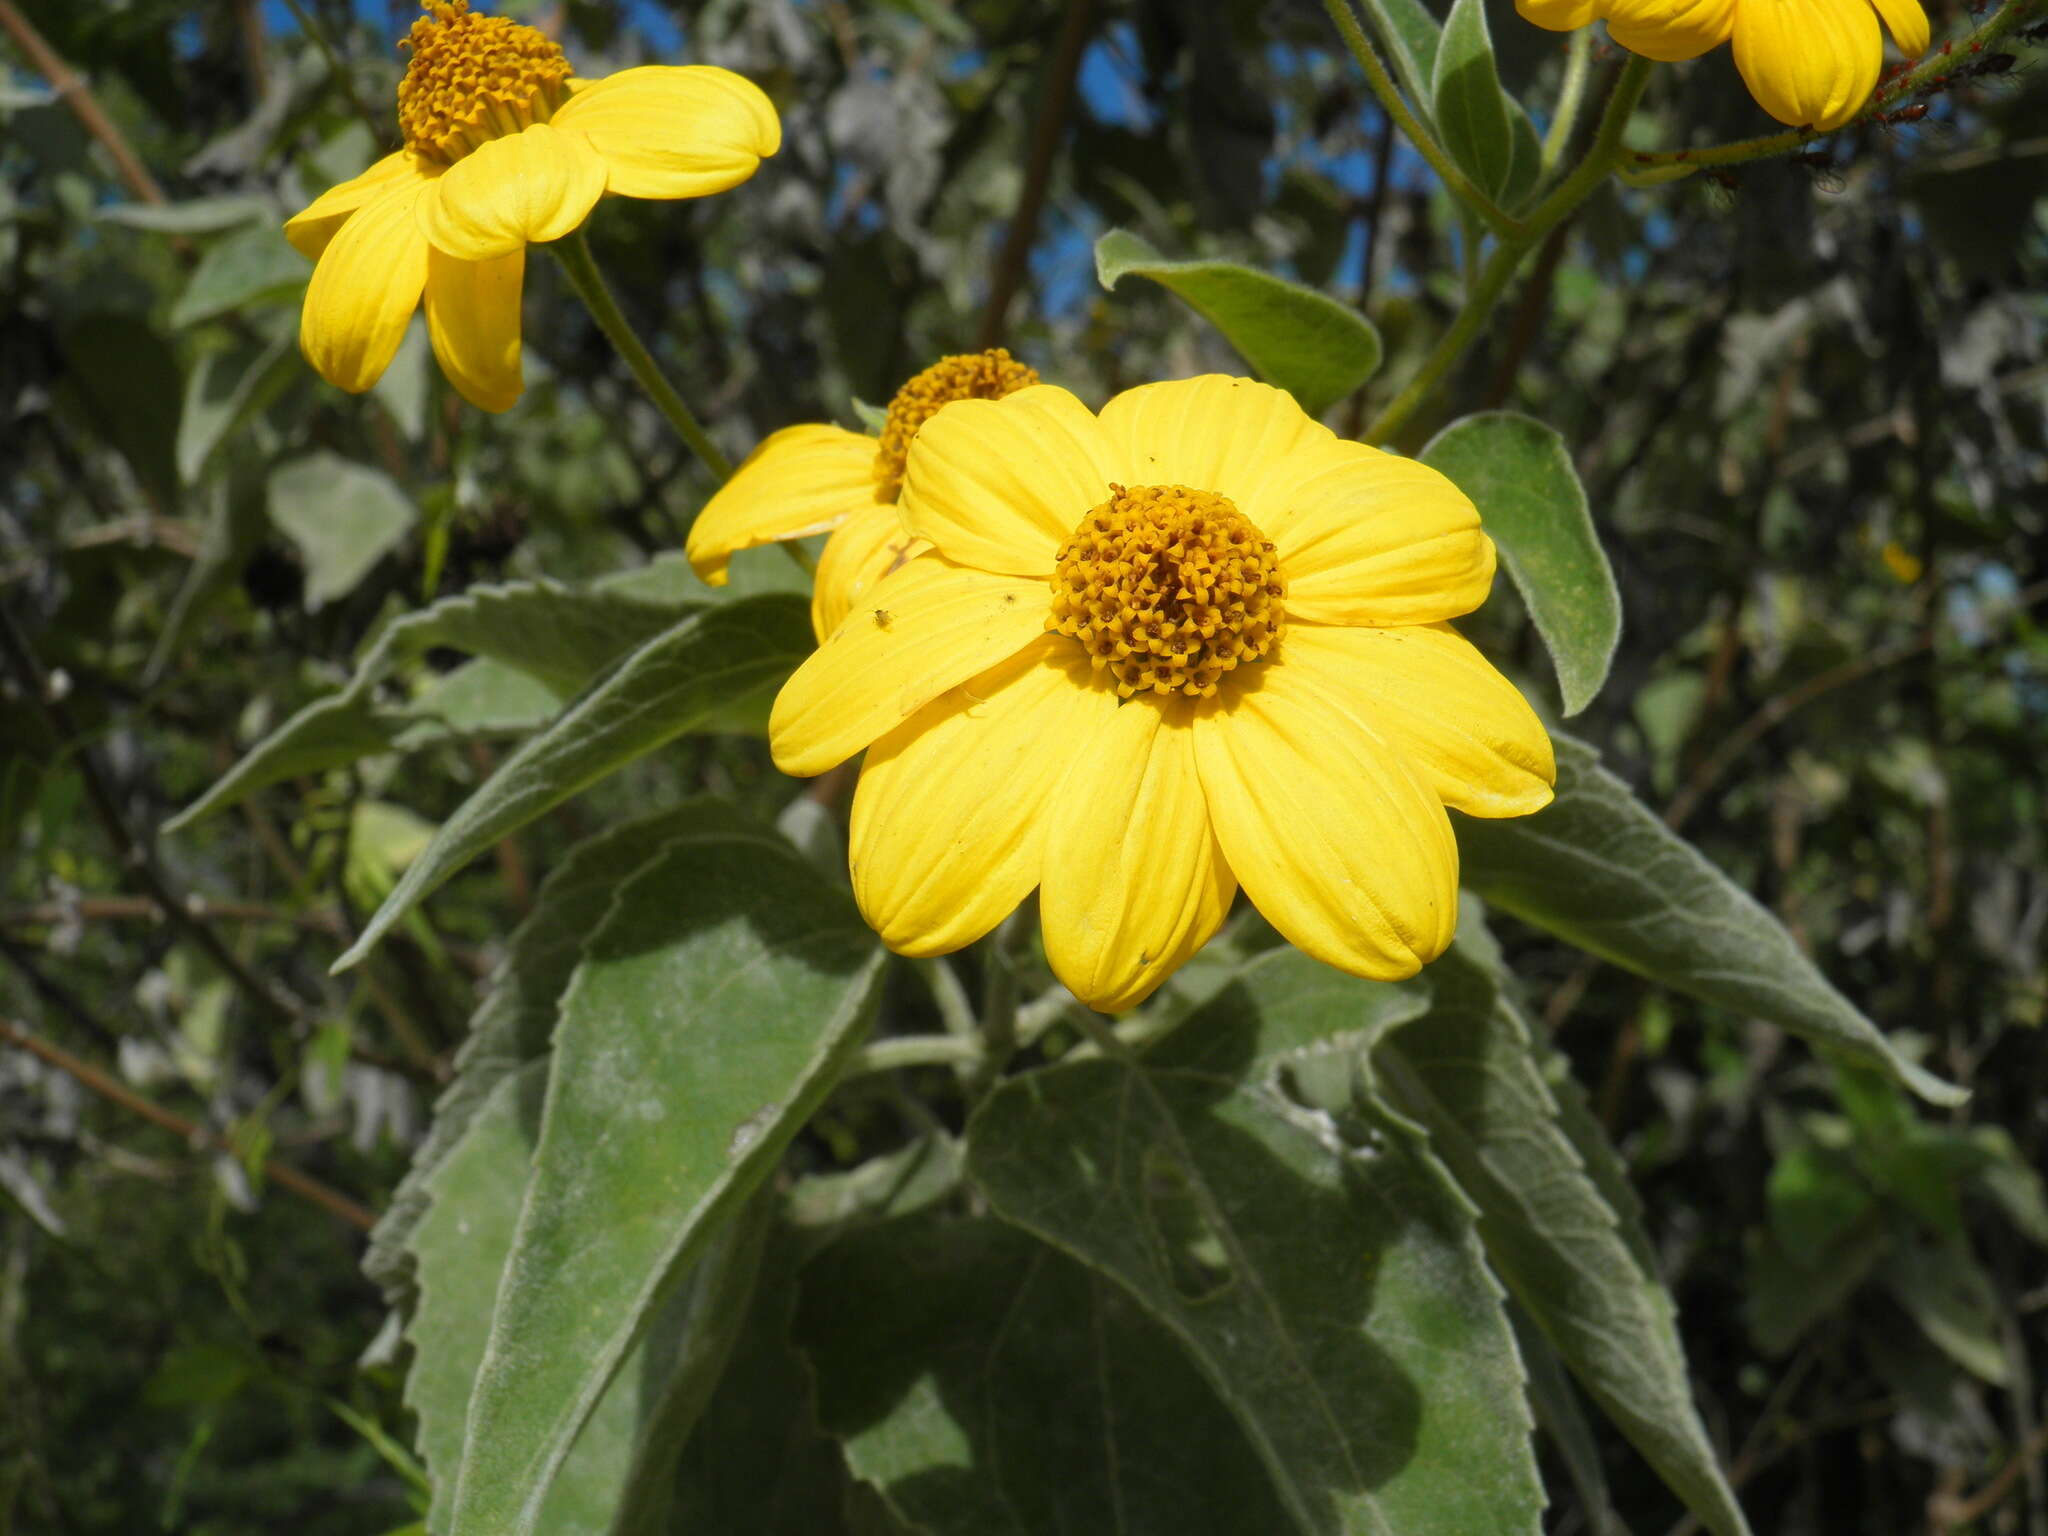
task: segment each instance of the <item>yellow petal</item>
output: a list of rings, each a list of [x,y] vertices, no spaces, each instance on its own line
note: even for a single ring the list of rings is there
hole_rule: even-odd
[[[1194,734],[1197,767],[1216,835],[1232,871],[1261,913],[1289,940],[1316,958],[1355,975],[1376,979],[1406,978],[1443,951],[1453,932],[1457,907],[1457,850],[1445,810],[1392,744],[1350,714],[1330,708],[1283,665],[1261,670],[1258,684],[1196,709]]]
[[[486,411],[503,412],[517,402],[523,390],[521,363],[521,303],[524,249],[488,261],[467,262],[430,248],[425,290],[425,308],[433,351],[450,383],[471,403]]]
[[[1926,52],[1930,43],[1930,27],[1927,15],[1918,0],[1871,0],[1903,55],[1909,59],[1916,59]]]
[[[754,82],[722,68],[700,66],[651,66],[629,69],[596,81],[576,93],[554,114],[554,124],[583,133],[608,166],[608,190],[618,195],[655,199],[691,198],[721,192],[751,177],[761,160],[778,152],[782,131],[773,105]]]
[[[1240,508],[1275,543],[1287,588],[1286,611],[1292,617],[1346,625],[1395,625],[1436,622],[1469,612],[1485,601],[1493,578],[1496,554],[1469,499],[1448,479],[1427,465],[1334,437],[1327,443],[1277,462]]]
[[[1556,773],[1548,732],[1518,690],[1447,624],[1368,629],[1290,624],[1273,664],[1300,678],[1329,708],[1347,711],[1404,753],[1414,774],[1449,807],[1474,816],[1503,817],[1528,814],[1550,803]]]
[[[893,505],[871,504],[847,517],[828,540],[817,564],[811,609],[815,633],[822,644],[877,582],[931,546],[905,532]],[[878,611],[870,604],[869,613],[872,619]]]
[[[1105,501],[1119,468],[1108,438],[1097,419],[1070,392],[1038,384],[995,401],[961,400],[946,406],[920,428],[911,444],[899,506],[906,527],[959,563],[993,571],[1050,578],[1059,547],[1089,510]]]
[[[1046,953],[1055,974],[1083,1003],[1111,1014],[1135,1007],[1215,933],[1227,914],[1236,884],[1214,835],[1195,765],[1191,700],[1141,697],[1124,704],[1078,755],[1047,812],[1040,912]]]
[[[1122,392],[1105,406],[1099,418],[1116,451],[1119,482],[1128,485],[1181,485],[1229,496],[1256,524],[1260,520],[1246,502],[1255,486],[1295,455],[1335,443],[1334,434],[1307,416],[1287,392],[1250,379],[1210,375],[1147,385]]]
[[[947,691],[1017,653],[1044,632],[1050,597],[1044,581],[995,575],[952,563],[928,552],[882,580],[782,688],[771,711],[770,738],[774,759],[783,772],[801,776],[818,774],[851,757]]]
[[[1851,119],[1868,99],[1882,66],[1882,38],[1875,13],[1867,0],[1743,0],[1735,15],[1733,50],[1735,64],[1758,104],[1783,124],[1829,130]]]
[[[1555,31],[1570,31],[1587,25],[1599,17],[1599,8],[1595,0],[1516,0],[1516,9],[1522,18],[1540,27]]]
[[[853,805],[848,846],[854,892],[865,917],[893,950],[922,957],[956,950],[989,932],[1039,881],[1043,840],[1056,791],[1077,754],[1086,754],[1116,711],[1114,692],[1096,683],[1083,653],[1063,637],[1043,635],[1017,654],[937,699],[869,749]]]
[[[685,551],[698,575],[711,585],[724,585],[729,557],[743,549],[828,531],[874,501],[875,440],[832,425],[812,423],[783,428],[764,439],[704,507],[690,528]]]
[[[309,259],[317,260],[350,214],[404,181],[430,179],[440,173],[439,167],[403,150],[383,157],[359,175],[330,189],[285,223],[284,229],[291,244]]]
[[[300,331],[301,351],[327,381],[354,394],[369,389],[386,369],[420,300],[428,266],[428,249],[415,224],[414,207],[429,183],[401,179],[347,220],[322,253],[304,298]]]
[[[1736,11],[1736,0],[1608,0],[1606,14],[1609,35],[1622,46],[1652,60],[1671,62],[1696,58],[1729,38]]]
[[[581,134],[537,122],[517,133],[490,140],[452,165],[419,201],[420,230],[435,247],[465,260],[480,261],[507,254],[528,244],[554,241],[578,229],[606,188],[606,164]]]

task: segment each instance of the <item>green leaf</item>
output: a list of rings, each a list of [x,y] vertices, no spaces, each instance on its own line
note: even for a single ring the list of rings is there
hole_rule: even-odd
[[[1583,1166],[1538,1068],[1529,1027],[1486,966],[1474,960],[1465,944],[1484,919],[1470,910],[1460,918],[1460,943],[1425,971],[1436,1000],[1427,1017],[1385,1039],[1372,1058],[1380,1088],[1398,1110],[1421,1123],[1461,1189],[1480,1208],[1479,1231],[1494,1269],[1591,1395],[1708,1528],[1724,1536],[1742,1536],[1749,1530],[1691,1400],[1686,1364],[1668,1292],[1621,1236],[1619,1219]]]
[[[1442,34],[1435,17],[1421,0],[1361,0],[1361,7],[1372,22],[1392,62],[1393,69],[1412,106],[1427,126],[1431,120],[1432,83]]]
[[[1550,1437],[1580,1498],[1588,1526],[1595,1536],[1628,1536],[1612,1508],[1598,1442],[1563,1363],[1545,1337],[1521,1308],[1510,1306],[1509,1315],[1527,1375],[1529,1401],[1540,1427]]]
[[[522,735],[539,728],[557,713],[570,693],[493,657],[475,657],[429,683],[403,711],[413,723],[398,734],[393,744],[402,751],[450,737]]]
[[[852,1472],[877,1488],[899,1517],[931,1536],[1037,1536],[1054,1531],[1121,1532],[1128,1536],[1228,1536],[1284,1529],[1287,1517],[1245,1436],[1170,1335],[1123,1290],[1023,1233],[994,1221],[920,1217],[877,1226],[834,1245],[804,1270],[796,1339],[817,1375],[820,1421],[841,1440]]]
[[[668,843],[659,858],[620,886],[562,1000],[534,1169],[469,1410],[452,1536],[506,1536],[535,1529],[549,1487],[606,1386],[687,1267],[778,1161],[786,1144],[830,1090],[865,1029],[879,989],[883,956],[847,898],[829,887],[781,841],[731,812],[727,823]]]
[[[716,802],[697,800],[617,824],[575,845],[539,886],[531,911],[510,937],[504,958],[489,981],[455,1061],[454,1075],[437,1102],[429,1130],[371,1234],[362,1267],[394,1303],[408,1293],[413,1265],[406,1248],[427,1203],[426,1180],[463,1140],[484,1104],[501,1082],[546,1053],[554,1030],[559,1002],[582,956],[583,945],[605,914],[612,893],[653,860],[670,840],[709,832],[725,822],[729,812]]]
[[[1516,152],[1509,101],[1501,88],[1483,0],[1453,0],[1434,61],[1428,97],[1439,138],[1448,156],[1488,196],[1498,201],[1514,180]]]
[[[121,454],[143,486],[160,500],[165,511],[176,510],[180,493],[175,454],[184,382],[176,359],[163,338],[144,322],[122,313],[96,312],[79,316],[61,327],[57,340],[85,430],[102,438]]]
[[[412,502],[387,474],[322,449],[275,468],[268,479],[270,520],[296,545],[306,568],[305,603],[311,611],[351,592],[376,562],[402,542],[417,517]]]
[[[1284,945],[1249,959],[1180,1027],[1146,1054],[1147,1066],[1270,1082],[1277,1068],[1317,1055],[1349,1056],[1374,1045],[1389,1032],[1426,1014],[1431,1006],[1431,991],[1423,979],[1391,984],[1365,984],[1289,946]]]
[[[338,973],[359,961],[389,928],[476,854],[585,788],[737,703],[772,692],[814,647],[806,604],[789,598],[767,597],[691,615],[635,650],[608,676],[517,751],[443,824],[430,847],[415,861],[334,968]]]
[[[1888,1290],[1936,1346],[1971,1374],[1992,1385],[2003,1386],[2010,1380],[2007,1354],[2000,1337],[1999,1304],[1993,1286],[1962,1239],[1936,1242],[1916,1241],[1900,1245],[1878,1272]]]
[[[1346,1124],[1289,1100],[1277,1085],[1096,1059],[1053,1067],[1003,1084],[969,1123],[969,1168],[996,1212],[1115,1279],[1178,1338],[1260,1453],[1294,1528],[1304,1533],[1537,1532],[1543,1499],[1532,1455],[1519,1359],[1463,1200],[1412,1127],[1365,1106]],[[1259,996],[1236,984],[1182,1028],[1247,1033],[1236,1012],[1260,1008]]]
[[[1491,903],[1607,960],[1703,1000],[1761,1019],[1881,1070],[1933,1104],[1953,1107],[1969,1096],[1903,1058],[1873,1023],[1832,987],[1773,916],[1662,822],[1617,779],[1599,766],[1596,751],[1575,739],[1553,732],[1559,772],[1555,803],[1532,816],[1503,820],[1456,819],[1464,881]]]
[[[176,443],[177,470],[187,485],[197,483],[216,449],[277,397],[298,372],[296,338],[288,333],[267,344],[256,343],[207,354],[197,363],[188,379]]]
[[[1442,430],[1421,453],[1421,460],[1442,472],[1472,499],[1552,658],[1567,717],[1585,708],[1607,677],[1622,624],[1619,595],[1563,437],[1544,424],[1514,412],[1489,412],[1466,417]]]
[[[487,1339],[491,1308],[523,1201],[546,1088],[545,1064],[537,1061],[495,1083],[481,1099],[459,1145],[433,1168],[422,1189],[424,1206],[408,1235],[417,1268],[420,1296],[407,1330],[415,1349],[405,1386],[405,1402],[418,1419],[416,1446],[428,1469],[432,1489],[429,1528],[444,1532],[475,1372]]]
[[[230,195],[190,200],[173,204],[131,203],[117,204],[99,209],[94,216],[99,220],[142,230],[183,234],[212,233],[259,219],[272,220],[275,216],[271,203],[261,198]]]
[[[1290,392],[1308,415],[1317,415],[1353,392],[1377,369],[1382,350],[1378,331],[1359,314],[1313,289],[1232,263],[1217,261],[1169,261],[1130,231],[1111,230],[1095,243],[1097,277],[1105,289],[1114,289],[1123,276],[1136,274],[1167,287],[1218,328],[1261,378]]]
[[[420,1298],[407,1334],[414,1351],[404,1398],[419,1422],[419,1449],[433,1475],[426,1528],[446,1532],[474,1381],[486,1348],[491,1314],[526,1193],[545,1092],[544,1062],[534,1061],[487,1096],[462,1143],[426,1180],[431,1204],[413,1232],[420,1277]],[[737,1327],[766,1224],[757,1220],[722,1232],[604,1396],[547,1493],[540,1519],[549,1536],[595,1536],[642,1527],[626,1524],[630,1505],[663,1483],[673,1468],[682,1429],[708,1396]]]
[[[173,328],[183,328],[259,302],[289,298],[304,289],[313,268],[287,241],[280,225],[267,223],[233,233],[208,246],[172,308],[169,320]]]
[[[620,656],[694,611],[687,601],[614,592],[599,585],[586,590],[540,581],[476,587],[392,622],[364,651],[350,682],[341,692],[306,706],[255,747],[201,797],[165,825],[168,832],[181,829],[275,782],[345,764],[387,747],[420,721],[447,721],[446,713],[427,695],[411,710],[392,711],[375,705],[375,687],[400,666],[436,647],[450,647],[512,667],[567,699]]]

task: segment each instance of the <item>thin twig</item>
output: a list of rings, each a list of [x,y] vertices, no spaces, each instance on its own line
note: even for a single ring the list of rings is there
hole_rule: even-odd
[[[2021,1475],[2038,1459],[2048,1454],[2048,1424],[2044,1424],[1977,1493],[1966,1498],[1959,1498],[1939,1491],[1930,1498],[1928,1508],[1930,1524],[1939,1536],[1958,1528],[1970,1526],[1987,1514],[2006,1498]]]
[[[242,992],[270,1013],[293,1025],[306,1021],[308,1008],[299,998],[251,971],[204,918],[205,902],[179,893],[149,843],[131,829],[95,753],[73,721],[58,689],[53,689],[29,646],[4,608],[0,608],[0,647],[32,707],[39,707],[79,768],[89,800],[120,861],[174,925],[198,946]]]
[[[0,26],[15,40],[36,72],[43,76],[92,137],[107,151],[124,186],[140,201],[160,205],[169,202],[166,195],[99,104],[84,80],[73,71],[10,0],[0,0]]]
[[[1675,832],[1685,824],[1724,774],[1754,743],[1792,713],[1821,696],[1929,651],[1938,637],[1928,632],[1912,639],[1877,648],[1856,659],[1828,669],[1769,699],[1709,753],[1667,808],[1664,820]],[[2015,612],[2048,598],[2048,582],[2040,582],[2020,591],[2012,601]]]
[[[0,1016],[0,1039],[27,1051],[60,1070],[109,1101],[177,1135],[193,1146],[238,1156],[232,1141],[139,1095],[96,1068],[34,1034],[12,1020]],[[261,1165],[265,1176],[270,1181],[319,1206],[355,1228],[368,1232],[377,1219],[371,1211],[324,1183],[276,1159],[266,1158]]]
[[[1061,28],[1045,72],[1019,199],[992,271],[989,294],[980,326],[980,346],[991,349],[1003,340],[1008,312],[1024,275],[1066,122],[1093,14],[1093,0],[1067,0]]]

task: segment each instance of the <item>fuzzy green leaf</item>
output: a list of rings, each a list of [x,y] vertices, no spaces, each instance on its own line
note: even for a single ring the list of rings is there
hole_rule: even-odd
[[[882,955],[850,904],[781,841],[732,813],[725,823],[667,843],[661,856],[619,887],[561,1002],[534,1170],[499,1294],[466,1425],[451,1536],[509,1536],[536,1530],[548,1489],[605,1388],[683,1273],[775,1165],[787,1143],[830,1089],[865,1029],[878,991]]]
[[[996,1212],[1115,1279],[1177,1337],[1258,1450],[1295,1530],[1315,1536],[1402,1531],[1536,1532],[1542,1507],[1520,1369],[1496,1284],[1487,1272],[1466,1206],[1413,1127],[1365,1108],[1349,1126],[1289,1099],[1275,1081],[1243,1083],[1226,1076],[1097,1060],[1059,1066],[1009,1082],[992,1094],[969,1126],[969,1168]],[[1199,1012],[1182,1030],[1247,1033],[1236,1011],[1259,1008],[1261,995],[1236,985]]]
[[[1426,1126],[1432,1145],[1480,1213],[1479,1231],[1494,1269],[1593,1397],[1709,1529],[1723,1536],[1746,1536],[1747,1526],[1691,1401],[1684,1351],[1674,1325],[1674,1307],[1660,1280],[1640,1265],[1618,1217],[1584,1167],[1540,1072],[1528,1026],[1489,968],[1473,959],[1474,944],[1484,945],[1482,918],[1469,910],[1461,920],[1460,944],[1425,972],[1435,999],[1427,1017],[1388,1038],[1373,1057],[1379,1087],[1400,1111]]]
[[[1168,1333],[1118,1287],[1018,1230],[993,1221],[920,1218],[878,1226],[835,1245],[804,1271],[797,1337],[818,1378],[820,1420],[842,1440],[853,1473],[876,1487],[900,1517],[931,1536],[1035,1536],[1048,1531],[1122,1531],[1128,1536],[1226,1536],[1282,1529],[1287,1518],[1243,1433]]]
[[[1457,819],[1464,881],[1487,901],[1596,955],[1695,997],[1766,1021],[1885,1072],[1931,1103],[1953,1107],[1968,1095],[1903,1058],[1876,1026],[1827,981],[1775,918],[1639,801],[1622,782],[1599,766],[1597,752],[1583,743],[1554,732],[1558,766],[1557,800],[1536,815],[1504,820]]]
[[[1561,435],[1534,419],[1512,412],[1491,412],[1466,417],[1442,430],[1422,452],[1421,460],[1442,472],[1472,499],[1553,660],[1567,717],[1580,711],[1598,693],[1611,664],[1621,628],[1620,600],[1611,569],[1594,529],[1586,499]]]
[[[1378,368],[1382,349],[1378,331],[1359,314],[1311,288],[1225,261],[1169,261],[1132,232],[1114,229],[1097,240],[1095,254],[1098,279],[1105,289],[1113,289],[1125,275],[1140,275],[1169,289],[1217,327],[1261,378],[1292,393],[1305,412],[1316,416],[1354,391]]]
[[[450,817],[365,926],[356,943],[334,965],[337,972],[357,963],[411,908],[482,850],[622,767],[727,709],[777,687],[813,647],[807,606],[791,598],[767,597],[691,615],[635,650],[619,667],[518,750]]]

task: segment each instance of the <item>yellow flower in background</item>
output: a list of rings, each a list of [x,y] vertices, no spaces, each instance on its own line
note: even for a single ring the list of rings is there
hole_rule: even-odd
[[[1732,39],[1735,65],[1760,107],[1784,124],[1827,131],[1842,126],[1860,111],[1876,86],[1883,57],[1879,17],[1907,58],[1917,58],[1928,49],[1930,24],[1919,0],[1516,0],[1518,12],[1527,20],[1551,30],[1571,30],[1604,17],[1613,41],[1643,57],[1666,62],[1690,60]]]
[[[603,194],[667,200],[703,196],[735,187],[780,147],[780,125],[772,105],[753,82],[709,66],[632,68],[598,80],[575,79],[561,48],[533,27],[468,11],[468,0],[426,0],[405,44],[412,54],[397,94],[405,147],[319,197],[285,225],[290,241],[317,264],[301,313],[301,350],[326,380],[353,393],[370,388],[386,369],[423,297],[434,354],[454,387],[481,409],[503,412],[521,395],[520,308],[525,248],[573,233]]]
[[[1046,953],[1058,977],[1088,1005],[1109,1013],[1136,1005],[1216,931],[1239,885],[1280,933],[1317,958],[1361,977],[1404,978],[1444,950],[1457,912],[1457,849],[1445,806],[1483,817],[1527,814],[1549,802],[1555,766],[1547,734],[1521,695],[1445,622],[1480,605],[1491,585],[1496,556],[1470,501],[1434,469],[1334,436],[1279,390],[1248,380],[1211,376],[1127,390],[1097,414],[1050,385],[948,406],[911,443],[900,509],[906,529],[932,545],[883,578],[781,690],[771,715],[771,749],[785,772],[815,775],[867,749],[852,812],[849,864],[862,913],[896,951],[941,954],[972,943],[1038,888]]]
[[[685,550],[699,576],[711,585],[725,585],[730,558],[740,550],[831,531],[814,582],[812,617],[820,641],[831,633],[874,581],[925,547],[905,531],[896,511],[907,452],[920,427],[948,403],[969,399],[995,400],[1040,381],[1036,372],[1000,349],[945,357],[906,382],[892,399],[882,431],[873,437],[826,424],[803,424],[782,429],[767,437],[705,506],[689,530]]]

